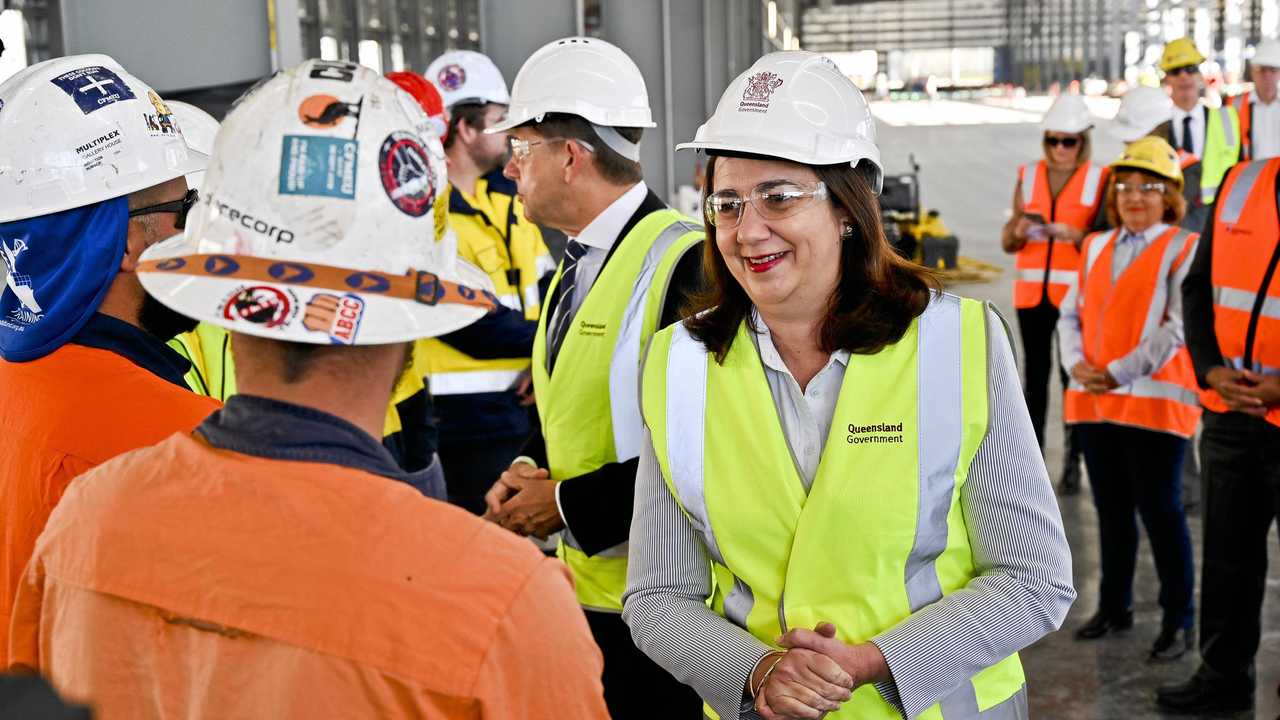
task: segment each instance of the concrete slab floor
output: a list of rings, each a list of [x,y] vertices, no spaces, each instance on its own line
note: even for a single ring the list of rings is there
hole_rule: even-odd
[[[953,104],[897,103],[880,113],[879,138],[886,168],[889,173],[906,171],[908,155],[913,153],[921,166],[921,190],[924,206],[940,210],[942,218],[961,241],[961,253],[1005,267],[1005,274],[995,283],[952,287],[956,293],[994,302],[1017,332],[1011,303],[1012,257],[1001,252],[998,232],[1008,216],[1018,164],[1040,158],[1040,131],[1036,124],[1011,122],[1006,109],[988,109],[975,103],[964,113],[955,113]],[[1144,660],[1158,630],[1157,583],[1150,554],[1144,538],[1135,586],[1136,627],[1127,636],[1091,642],[1076,642],[1070,633],[1095,611],[1098,574],[1096,515],[1086,486],[1080,495],[1061,498],[1062,516],[1071,545],[1079,598],[1061,630],[1024,651],[1033,718],[1100,720],[1161,718],[1152,701],[1155,686],[1181,680],[1193,673],[1199,658],[1194,653],[1170,665],[1150,665]],[[1257,660],[1258,688],[1254,718],[1280,720],[1280,699],[1275,692],[1280,679],[1280,544],[1272,545],[1262,644]],[[1051,407],[1046,454],[1051,477],[1056,481],[1061,468],[1060,402]],[[1100,120],[1093,134],[1095,161],[1108,162],[1118,155],[1122,146],[1107,133],[1108,120]],[[1199,573],[1201,528],[1198,515],[1190,518]]]

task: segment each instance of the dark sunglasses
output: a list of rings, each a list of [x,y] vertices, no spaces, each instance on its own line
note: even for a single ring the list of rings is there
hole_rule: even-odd
[[[143,215],[163,213],[176,213],[175,228],[180,230],[184,229],[187,217],[191,209],[198,200],[199,194],[196,189],[189,189],[182,199],[130,210],[128,214],[130,218]]]
[[[1056,147],[1060,145],[1064,148],[1068,149],[1073,148],[1079,143],[1080,139],[1076,137],[1069,137],[1063,138],[1046,136],[1043,141],[1051,147]]]
[[[1199,74],[1199,70],[1197,66],[1191,65],[1168,70],[1166,74],[1170,76],[1175,76],[1183,74]]]

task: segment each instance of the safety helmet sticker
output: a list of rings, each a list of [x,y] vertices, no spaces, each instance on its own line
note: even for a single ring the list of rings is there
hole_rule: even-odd
[[[466,70],[460,65],[455,63],[447,65],[440,70],[437,77],[439,85],[443,88],[449,91],[457,91],[466,83]]]
[[[767,112],[772,93],[783,84],[782,78],[776,73],[765,71],[754,74],[748,79],[738,108],[739,112]]]
[[[390,134],[382,144],[379,153],[379,168],[384,189],[395,206],[405,214],[415,217],[421,217],[431,210],[438,185],[425,149],[418,138],[409,133],[397,131]]]
[[[291,135],[283,135],[278,192],[282,194],[352,199],[355,197],[358,147],[356,142],[337,138]]]
[[[331,95],[322,94],[306,97],[298,107],[298,117],[303,124],[313,128],[324,129],[334,128],[340,125],[349,117],[358,117],[363,100],[355,103],[347,103]]]
[[[135,99],[134,93],[122,79],[111,70],[95,65],[68,72],[51,79],[51,83],[63,90],[69,97],[73,99],[83,114],[87,115],[101,108],[119,101]]]
[[[226,320],[246,322],[263,326],[267,328],[278,328],[291,321],[297,310],[298,298],[292,292],[265,285],[242,286],[229,295],[222,303],[222,315]]]
[[[334,345],[350,345],[354,344],[365,308],[365,301],[358,296],[349,293],[341,295],[321,292],[314,294],[307,303],[303,320],[304,327],[309,330],[326,334]]]

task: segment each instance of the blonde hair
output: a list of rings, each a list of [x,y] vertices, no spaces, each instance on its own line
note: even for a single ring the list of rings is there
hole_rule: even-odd
[[[1115,186],[1119,175],[1133,173],[1141,175],[1145,179],[1165,183],[1163,198],[1165,209],[1162,218],[1163,223],[1175,226],[1184,217],[1187,207],[1185,199],[1174,181],[1159,175],[1135,168],[1118,167],[1111,173],[1108,180],[1104,204],[1107,221],[1112,228],[1121,226],[1117,203],[1117,193]]]

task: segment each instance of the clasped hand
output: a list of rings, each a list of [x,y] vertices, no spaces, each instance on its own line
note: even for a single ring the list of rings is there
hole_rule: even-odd
[[[1230,410],[1258,417],[1266,416],[1269,406],[1280,405],[1280,376],[1259,374],[1249,370],[1239,370],[1221,366],[1210,369],[1205,378],[1212,388],[1219,394]]]
[[[555,483],[550,478],[548,471],[521,461],[512,464],[485,495],[487,509],[484,517],[519,535],[536,537],[542,539],[564,527],[555,498]]]
[[[1070,369],[1070,373],[1073,378],[1082,384],[1087,392],[1094,394],[1102,394],[1118,387],[1118,383],[1106,368],[1097,368],[1082,360]]]
[[[819,623],[814,630],[800,629],[792,630],[779,639],[779,645],[786,649],[780,660],[773,654],[765,657],[752,674],[750,682],[763,684],[757,689],[754,706],[757,712],[766,720],[816,719],[839,709],[856,688],[866,683],[889,679],[890,673],[881,651],[872,643],[848,644],[836,639],[836,627],[830,623]]]

